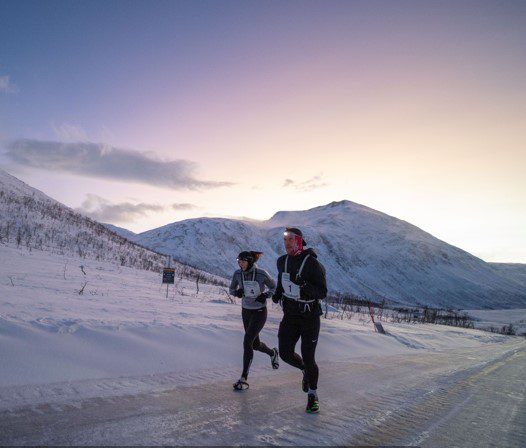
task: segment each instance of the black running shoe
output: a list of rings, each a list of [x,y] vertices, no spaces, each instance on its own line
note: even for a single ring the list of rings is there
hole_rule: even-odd
[[[234,390],[241,391],[245,390],[249,388],[249,384],[248,383],[244,378],[240,378],[237,382],[233,384],[233,388]]]
[[[319,404],[317,396],[313,394],[308,394],[308,401],[306,409],[307,414],[308,413],[318,413],[319,411]]]
[[[307,393],[309,390],[309,384],[307,378],[306,369],[302,370],[303,375],[302,380],[302,388],[303,392]]]
[[[279,354],[277,348],[273,348],[273,353],[271,356],[271,360],[272,368],[274,369],[278,369],[279,367]]]

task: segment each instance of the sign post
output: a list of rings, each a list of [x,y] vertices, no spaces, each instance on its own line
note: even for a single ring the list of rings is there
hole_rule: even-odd
[[[369,303],[369,310],[371,319],[376,332],[378,332],[381,334],[385,334],[385,331],[381,323],[379,322],[375,322],[374,317],[374,307],[372,303]]]
[[[171,267],[171,256],[167,256],[167,267],[163,268],[163,272],[162,281],[163,284],[167,284],[166,298],[168,298],[169,283],[170,284],[174,284],[175,282],[175,269]]]

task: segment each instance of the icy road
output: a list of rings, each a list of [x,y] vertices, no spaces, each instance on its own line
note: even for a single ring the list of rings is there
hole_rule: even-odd
[[[450,350],[437,353],[371,358],[320,366],[321,376],[319,388],[321,411],[317,416],[304,413],[306,398],[300,389],[298,373],[287,368],[262,376],[252,376],[250,390],[243,392],[231,391],[231,381],[220,375],[218,380],[195,386],[175,387],[141,394],[119,393],[119,379],[113,380],[113,395],[35,405],[23,408],[4,410],[0,413],[0,443],[5,445],[242,445],[398,445],[479,447],[484,446],[522,447],[526,445],[526,405],[525,400],[526,342],[515,338],[508,343],[490,347]],[[100,384],[111,389],[112,380],[103,380]]]

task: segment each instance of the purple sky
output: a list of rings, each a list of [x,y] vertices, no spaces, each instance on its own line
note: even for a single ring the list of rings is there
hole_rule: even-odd
[[[526,80],[526,1],[321,1],[315,2],[239,1],[87,1],[0,1],[0,166],[63,203],[138,232],[195,216],[243,216],[265,220],[278,210],[305,209],[343,198],[359,202],[408,221],[486,260],[526,262]]]

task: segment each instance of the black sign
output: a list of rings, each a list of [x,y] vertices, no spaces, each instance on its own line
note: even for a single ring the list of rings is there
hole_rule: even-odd
[[[162,283],[165,284],[174,284],[175,273],[175,269],[173,268],[163,268],[163,272]]]

